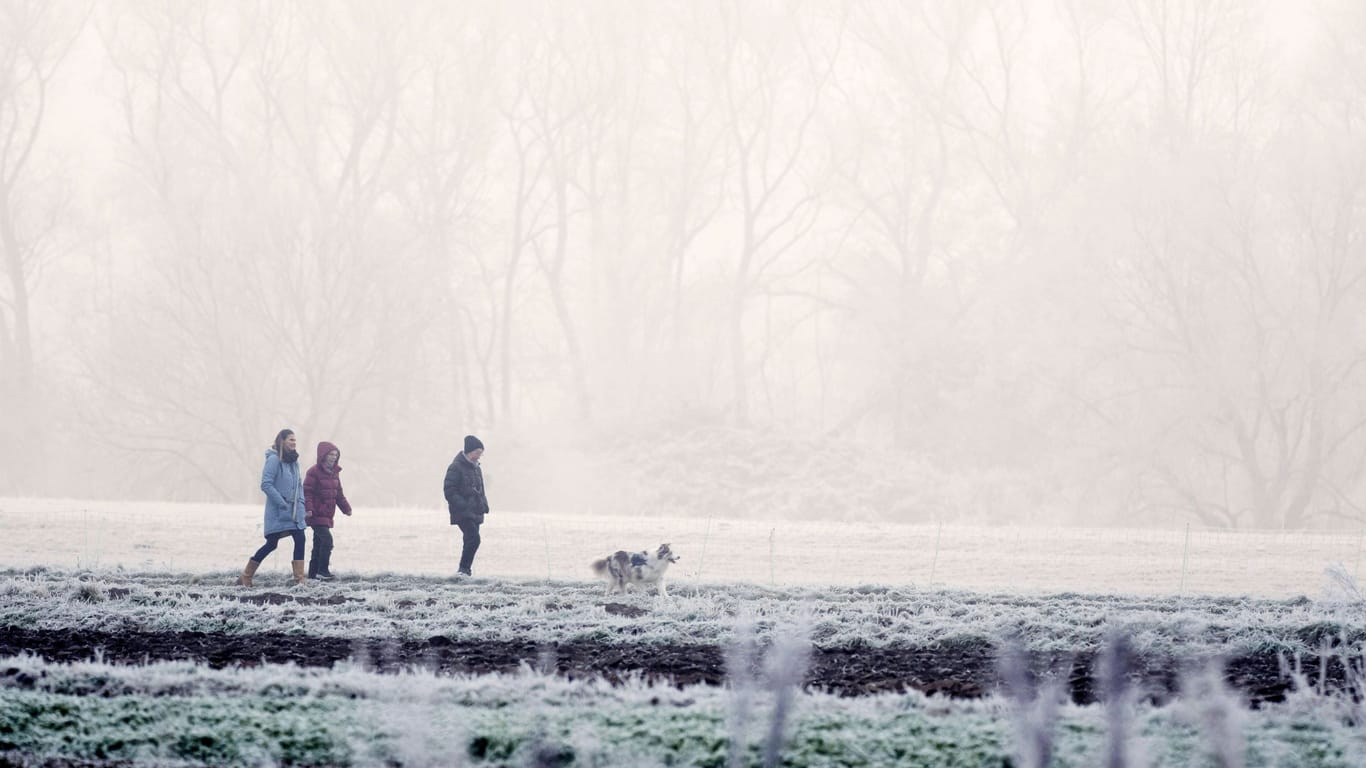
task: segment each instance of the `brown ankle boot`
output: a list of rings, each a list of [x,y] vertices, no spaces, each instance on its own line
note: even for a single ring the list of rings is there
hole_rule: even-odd
[[[253,559],[249,559],[243,571],[238,580],[239,585],[248,587],[252,586],[252,577],[255,574],[261,563]]]
[[[293,584],[304,584],[307,580],[305,572],[305,560],[291,560],[293,576]]]

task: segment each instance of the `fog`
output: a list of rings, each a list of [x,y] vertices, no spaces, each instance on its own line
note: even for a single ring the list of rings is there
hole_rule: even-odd
[[[465,434],[480,435],[493,510],[966,522],[1359,529],[1366,521],[1366,42],[1366,5],[1218,0],[1043,0],[1039,2],[107,2],[0,1],[0,494],[239,503],[258,500],[262,455],[280,427],[296,429],[306,462],[319,439],[338,443],[355,506],[443,506],[438,484]]]

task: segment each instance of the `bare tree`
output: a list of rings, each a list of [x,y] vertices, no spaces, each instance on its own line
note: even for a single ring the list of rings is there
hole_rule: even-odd
[[[890,428],[892,444],[900,450],[910,448],[918,415],[935,408],[932,338],[947,338],[945,324],[952,324],[952,307],[935,306],[937,259],[948,257],[937,245],[937,232],[946,209],[945,193],[955,181],[956,147],[948,117],[957,67],[958,48],[965,44],[966,24],[929,18],[924,7],[893,5],[855,17],[855,38],[869,57],[867,67],[882,76],[843,84],[841,90],[848,102],[850,124],[842,133],[862,139],[840,153],[841,206],[849,212],[848,236],[828,267],[845,291],[840,300],[859,332],[864,321],[871,324],[869,336],[878,340],[870,364],[888,374],[862,378],[871,385],[830,430],[844,434],[871,415]],[[905,37],[909,30],[922,30],[911,45]]]
[[[146,233],[146,279],[125,289],[111,319],[111,353],[87,358],[88,375],[101,394],[87,419],[101,426],[96,436],[115,450],[112,463],[131,468],[184,456],[175,473],[126,471],[125,480],[139,484],[162,481],[164,493],[178,494],[206,490],[222,500],[241,497],[268,426],[259,406],[276,395],[247,359],[253,344],[238,317],[258,318],[277,310],[263,292],[246,289],[260,266],[249,257],[261,244],[244,237],[231,221],[233,205],[194,181],[197,173],[226,176],[224,190],[247,188],[253,154],[238,139],[238,100],[252,81],[246,65],[256,42],[249,30],[265,16],[261,8],[242,7],[238,27],[231,15],[215,15],[202,6],[145,3],[112,11],[102,18],[100,28],[118,84],[128,164],[152,220]],[[222,481],[223,476],[242,478],[240,484]]]
[[[0,424],[0,461],[7,469],[0,477],[0,487],[11,492],[39,490],[44,480],[36,475],[46,442],[37,417],[42,404],[38,388],[33,322],[34,287],[38,272],[55,247],[68,214],[59,190],[55,192],[40,142],[49,116],[49,99],[54,77],[85,25],[89,7],[36,0],[6,0],[0,3],[0,276]]]
[[[564,34],[557,42],[563,48],[576,91],[582,94],[586,107],[579,122],[580,162],[574,186],[586,209],[586,231],[577,239],[584,257],[575,277],[585,358],[595,420],[608,424],[631,420],[648,398],[649,389],[664,389],[660,345],[669,325],[668,279],[669,265],[660,239],[664,236],[662,202],[653,192],[667,183],[656,177],[657,152],[672,156],[677,147],[657,139],[660,131],[672,134],[675,115],[656,67],[670,67],[678,32],[670,27],[671,14],[631,3],[588,9],[574,34]]]
[[[1348,266],[1355,226],[1342,213],[1360,206],[1361,178],[1337,132],[1326,132],[1339,156],[1310,183],[1296,164],[1280,165],[1265,158],[1294,154],[1266,124],[1269,113],[1293,105],[1271,89],[1251,17],[1242,6],[1204,3],[1132,3],[1133,30],[1149,68],[1150,130],[1160,153],[1143,157],[1139,197],[1127,199],[1126,234],[1115,247],[1112,315],[1125,350],[1123,369],[1134,388],[1110,408],[1145,462],[1151,499],[1210,524],[1224,526],[1297,527],[1324,522],[1323,511],[1344,505],[1333,493],[1351,475],[1345,459],[1361,450],[1362,414],[1347,394],[1359,385],[1363,350],[1342,324],[1360,321],[1360,271]]]
[[[530,75],[536,83],[527,91],[547,171],[549,220],[548,230],[530,242],[536,263],[546,283],[554,312],[564,343],[577,410],[584,419],[591,416],[592,406],[582,344],[579,337],[578,320],[569,305],[569,273],[572,229],[584,210],[575,182],[587,161],[585,147],[588,133],[599,128],[595,123],[596,114],[602,111],[607,94],[595,92],[596,83],[590,79],[576,81],[576,67],[584,54],[571,55],[576,39],[564,37],[581,17],[571,13],[567,18],[551,13],[549,21],[552,26],[544,43],[544,57],[533,66]]]
[[[725,310],[731,389],[731,421],[745,427],[750,420],[750,372],[746,316],[752,297],[793,252],[799,252],[804,239],[816,224],[821,205],[819,186],[802,174],[826,165],[813,158],[820,143],[815,136],[821,105],[832,80],[842,41],[844,22],[804,24],[806,17],[796,15],[781,19],[764,16],[752,7],[725,1],[719,5],[718,22],[725,41],[717,72],[734,161],[730,180],[738,233],[728,306]]]
[[[120,375],[106,381],[112,397],[138,397],[138,407],[112,413],[107,433],[136,465],[141,454],[172,453],[186,457],[179,483],[232,499],[248,487],[263,438],[288,423],[309,440],[363,431],[383,445],[402,414],[383,413],[389,382],[411,367],[421,315],[401,311],[426,276],[392,269],[393,261],[414,242],[391,210],[399,96],[414,73],[404,22],[358,4],[351,13],[316,18],[308,7],[265,3],[220,9],[211,6],[149,5],[111,15],[104,26],[112,61],[120,75],[128,146],[154,215],[143,235],[153,286],[120,320],[130,343],[140,335],[155,340],[157,353],[170,358],[149,378],[143,351],[133,347],[116,352]],[[223,484],[224,466],[236,466],[242,484]]]
[[[509,167],[504,175],[510,188],[502,191],[511,209],[507,215],[506,255],[503,268],[502,295],[499,305],[501,320],[498,325],[499,417],[506,418],[512,414],[515,363],[514,348],[520,326],[513,324],[518,317],[518,284],[525,261],[530,258],[536,243],[556,225],[550,220],[554,205],[553,193],[548,190],[551,158],[544,146],[547,117],[539,110],[544,107],[543,84],[535,80],[547,70],[545,45],[535,37],[530,38],[524,33],[511,36],[508,47],[509,65],[515,72],[500,103]]]
[[[501,17],[468,15],[441,3],[418,8],[415,32],[422,34],[416,73],[407,88],[398,136],[403,154],[396,193],[422,244],[414,253],[418,274],[446,274],[446,281],[424,281],[410,300],[417,305],[437,308],[437,323],[443,328],[436,354],[447,363],[450,384],[431,393],[437,402],[455,401],[459,421],[472,425],[493,425],[497,412],[496,341],[499,335],[498,284],[503,275],[501,252],[484,249],[489,212],[481,200],[489,174],[485,158],[494,145],[497,60],[507,33]]]
[[[1258,90],[1256,77],[1247,60],[1235,62],[1241,44],[1251,32],[1252,6],[1239,0],[1214,0],[1207,2],[1156,0],[1127,0],[1130,30],[1138,40],[1154,86],[1148,90],[1149,120],[1154,131],[1160,135],[1170,151],[1176,152],[1204,132],[1216,129],[1245,134],[1252,116],[1248,111]],[[1230,62],[1241,68],[1229,69]]]
[[[584,328],[594,329],[589,297],[594,264],[609,257],[599,252],[622,247],[607,237],[603,195],[609,181],[602,176],[609,170],[607,153],[617,130],[631,130],[621,112],[629,107],[619,75],[624,53],[604,44],[591,9],[545,6],[535,22],[525,25],[515,44],[516,87],[504,112],[516,176],[512,196],[509,271],[503,299],[503,407],[510,410],[513,379],[512,320],[515,275],[525,255],[543,284],[559,342],[544,341],[546,348],[561,347],[564,353],[540,356],[550,368],[550,378],[567,383],[568,409],[580,420],[590,419],[595,409],[591,352],[583,340]],[[535,317],[519,326],[523,338],[535,338]],[[617,194],[625,195],[630,186],[620,183]],[[562,365],[568,370],[563,375],[554,369]],[[627,307],[613,306],[614,312],[625,312]]]
[[[686,5],[674,30],[673,42],[678,51],[665,61],[669,93],[676,111],[666,111],[664,124],[660,126],[664,145],[657,150],[674,161],[662,175],[668,187],[661,190],[666,221],[667,263],[670,270],[671,347],[675,355],[680,354],[687,323],[684,308],[686,277],[689,271],[691,252],[698,238],[719,215],[723,202],[723,181],[727,173],[726,131],[718,115],[722,105],[710,95],[714,91],[706,74],[709,51],[704,30],[714,21],[703,5]]]

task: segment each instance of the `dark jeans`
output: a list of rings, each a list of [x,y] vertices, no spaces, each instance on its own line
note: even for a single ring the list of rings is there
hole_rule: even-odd
[[[293,537],[293,560],[302,560],[304,556],[305,540],[305,535],[303,530],[295,529],[291,530],[274,532],[266,535],[266,543],[258,549],[251,559],[261,563],[267,556],[276,549],[278,542],[285,537]]]
[[[313,534],[313,542],[308,569],[309,578],[315,577],[320,574],[330,575],[330,558],[333,548],[333,536],[330,528],[323,525],[312,525]]]
[[[470,574],[473,561],[481,541],[479,531],[480,523],[462,521],[457,523],[463,535],[463,545],[458,570],[462,573]]]

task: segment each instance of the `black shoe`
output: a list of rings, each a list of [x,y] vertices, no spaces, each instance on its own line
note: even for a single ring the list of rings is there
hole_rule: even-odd
[[[324,572],[318,574],[314,577],[318,580],[327,581],[333,580],[335,578],[333,574]]]
[[[458,575],[465,576],[472,576],[471,570],[466,570],[462,569],[457,571]]]

